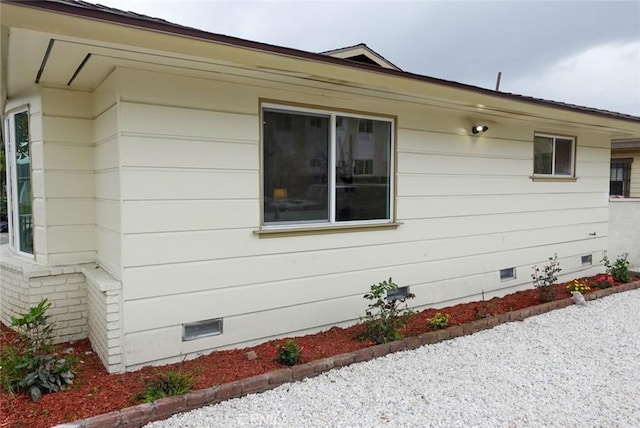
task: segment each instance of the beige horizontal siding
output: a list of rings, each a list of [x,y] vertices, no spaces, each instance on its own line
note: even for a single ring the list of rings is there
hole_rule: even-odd
[[[119,118],[120,114],[119,101],[119,70],[117,69],[94,91],[93,106],[95,116],[93,129],[95,174],[95,197],[96,213],[94,234],[96,243],[96,262],[116,279],[121,278],[121,223],[121,187],[120,130]]]
[[[381,94],[334,86],[335,91],[250,79],[225,83],[223,74],[207,79],[123,69],[119,69],[120,87],[118,156],[121,170],[123,299],[126,365],[131,368],[149,361],[165,361],[216,347],[226,347],[357,320],[367,306],[362,296],[371,284],[391,276],[401,285],[412,286],[418,306],[441,305],[479,296],[484,290],[487,297],[530,286],[531,267],[557,252],[567,277],[598,272],[599,253],[607,246],[608,198],[608,143],[606,137],[550,119],[539,123],[530,117],[515,120],[490,114],[480,117],[467,112],[416,104],[408,94],[393,102]],[[260,227],[260,197],[259,98],[393,116],[397,116],[397,219],[403,223],[397,229],[262,239],[252,233]],[[533,136],[537,131],[577,137],[576,181],[533,182]],[[182,323],[224,316],[224,335],[182,343]],[[470,127],[480,120],[491,128],[482,136],[470,136]],[[500,282],[499,269],[516,267],[517,279]],[[596,266],[581,266],[580,256],[592,253]],[[111,236],[112,227],[104,227],[97,235]],[[116,169],[105,164],[104,176]]]
[[[228,199],[208,200],[182,200],[162,201],[150,200],[127,201],[123,203],[123,225],[122,229],[123,233],[140,233],[169,232],[247,228],[252,228],[256,226],[256,217],[260,212],[258,199],[245,200],[237,199]]]

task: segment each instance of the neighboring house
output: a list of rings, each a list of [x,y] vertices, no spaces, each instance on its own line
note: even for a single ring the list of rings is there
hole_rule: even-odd
[[[87,337],[110,372],[179,360],[185,356],[355,323],[364,313],[369,286],[389,277],[415,294],[416,307],[442,306],[531,288],[531,268],[557,253],[565,279],[601,272],[598,262],[608,243],[610,141],[640,139],[640,118],[632,116],[498,92],[404,72],[361,44],[323,55],[222,36],[84,2],[57,0],[1,3],[0,88],[8,153],[11,242],[0,251],[0,308],[3,322],[45,297],[50,298],[59,341]]]
[[[626,140],[612,141],[611,154],[610,195],[613,197],[640,198],[640,140]]]

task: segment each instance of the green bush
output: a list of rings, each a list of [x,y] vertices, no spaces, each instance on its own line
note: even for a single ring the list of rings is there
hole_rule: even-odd
[[[549,262],[544,266],[542,270],[535,264],[532,268],[534,272],[531,276],[533,280],[533,286],[539,290],[539,299],[541,303],[549,302],[555,300],[556,294],[553,287],[558,278],[557,278],[556,274],[562,270],[557,260],[557,256],[555,253],[554,256],[548,258]]]
[[[358,339],[363,340],[369,339],[378,344],[384,343],[401,339],[400,329],[406,326],[408,318],[413,315],[413,311],[410,310],[405,302],[408,299],[415,298],[414,294],[410,293],[401,298],[393,298],[389,300],[386,293],[393,290],[397,290],[398,286],[390,279],[370,286],[371,291],[362,297],[373,302],[368,305],[364,324],[365,326],[365,332],[358,336]]]
[[[149,403],[165,397],[185,394],[191,391],[196,380],[189,374],[184,373],[179,369],[177,370],[173,369],[165,372],[156,371],[155,376],[151,379],[144,380],[144,390],[134,395],[134,401],[142,401]]]
[[[447,327],[448,325],[449,319],[449,315],[447,314],[443,314],[439,312],[437,312],[434,316],[428,320],[431,327],[435,329],[443,329]]]
[[[43,394],[56,392],[73,383],[74,374],[73,367],[76,362],[75,358],[69,354],[59,359],[52,342],[52,333],[53,325],[47,321],[46,311],[52,305],[44,298],[39,304],[20,317],[12,317],[11,326],[15,328],[21,333],[21,337],[0,351],[0,384],[4,390],[11,393],[20,392],[29,394],[33,401],[37,401]]]
[[[601,261],[604,265],[607,274],[612,276],[615,281],[625,283],[630,282],[632,278],[631,273],[629,270],[629,262],[627,259],[629,253],[624,253],[618,256],[613,265],[609,260],[605,250],[603,257]]]
[[[286,340],[283,344],[279,344],[272,352],[276,361],[277,362],[284,365],[291,366],[295,365],[299,361],[301,354],[304,349],[304,345],[302,346],[297,345],[293,340]]]

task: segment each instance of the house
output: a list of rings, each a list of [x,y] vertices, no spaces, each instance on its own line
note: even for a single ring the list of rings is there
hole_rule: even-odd
[[[1,105],[9,171],[10,243],[0,249],[0,315],[3,322],[47,296],[59,341],[87,337],[109,371],[117,372],[189,358],[201,353],[356,323],[367,308],[362,297],[371,284],[390,278],[416,295],[415,307],[441,306],[496,296],[531,287],[531,268],[557,253],[565,279],[601,272],[600,257],[608,245],[610,141],[640,139],[640,117],[494,91],[402,71],[362,44],[320,55],[196,30],[145,16],[73,0],[19,2],[6,0],[1,2]]]

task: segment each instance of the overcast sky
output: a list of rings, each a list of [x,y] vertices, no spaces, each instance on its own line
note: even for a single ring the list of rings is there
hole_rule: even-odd
[[[640,116],[640,1],[433,1],[225,1],[203,0],[89,0],[105,5],[148,15],[211,32],[314,52],[321,52],[362,42],[405,71],[494,89],[498,71],[502,72],[501,91],[572,103]]]

